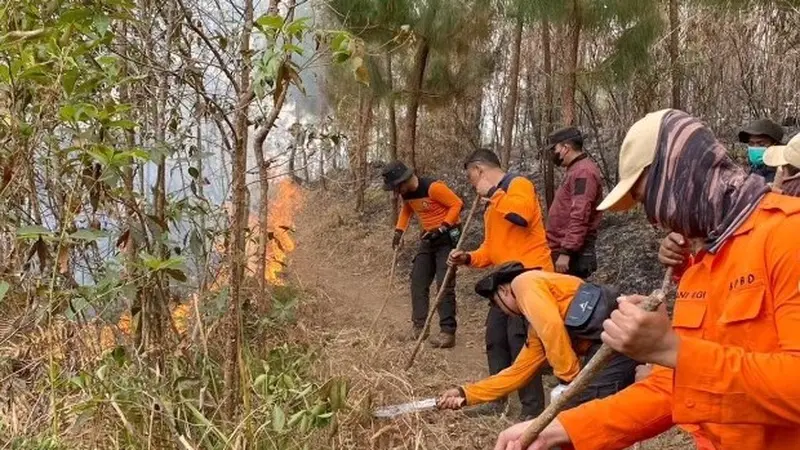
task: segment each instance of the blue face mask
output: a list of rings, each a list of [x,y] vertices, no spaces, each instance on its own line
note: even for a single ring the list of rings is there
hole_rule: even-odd
[[[766,151],[766,147],[754,147],[750,146],[752,147],[748,147],[748,159],[750,164],[754,166],[760,166],[764,165],[763,158],[764,154]]]

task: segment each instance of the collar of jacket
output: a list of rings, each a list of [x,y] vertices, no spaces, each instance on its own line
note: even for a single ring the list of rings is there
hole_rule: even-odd
[[[567,166],[566,168],[567,170],[573,166],[573,165],[579,161],[587,158],[588,154],[584,151],[570,162]]]
[[[494,195],[498,189],[503,189],[504,191],[508,191],[511,182],[517,175],[511,172],[507,172],[497,185],[492,188],[487,194],[487,198],[491,199]]]

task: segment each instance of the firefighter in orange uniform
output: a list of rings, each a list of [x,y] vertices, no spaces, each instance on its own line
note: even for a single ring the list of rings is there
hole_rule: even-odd
[[[518,261],[503,265],[496,271],[478,282],[475,291],[496,305],[507,315],[525,318],[530,325],[527,342],[511,367],[480,381],[446,391],[438,401],[439,408],[454,409],[496,400],[505,396],[524,385],[537,373],[546,360],[561,383],[553,392],[562,391],[578,374],[582,366],[601,346],[600,336],[603,323],[617,306],[618,291],[614,288],[587,283],[575,276],[524,268]],[[616,355],[593,381],[581,397],[572,402],[577,405],[596,398],[602,398],[617,392],[633,382],[636,363],[624,355]]]
[[[524,177],[503,171],[495,153],[485,149],[478,149],[466,159],[465,167],[469,180],[479,196],[487,199],[488,203],[484,216],[484,240],[477,250],[469,252],[454,251],[449,260],[449,264],[483,268],[517,260],[526,268],[536,267],[552,272],[553,266],[545,232],[541,210],[533,183]],[[528,333],[523,317],[509,317],[495,305],[490,305],[486,323],[486,349],[490,374],[497,374],[511,365],[525,344]],[[544,396],[541,374],[537,374],[530,383],[519,391],[523,417],[536,415],[544,409]],[[495,414],[504,409],[505,403],[503,399],[472,411],[481,414]]]
[[[422,331],[429,310],[430,286],[435,278],[438,286],[442,285],[447,269],[447,259],[450,252],[457,244],[460,234],[459,216],[463,206],[462,200],[441,181],[415,175],[413,171],[401,162],[396,161],[389,164],[383,172],[384,189],[398,191],[403,201],[403,206],[399,216],[392,244],[393,249],[400,245],[402,236],[408,227],[411,217],[416,213],[422,229],[421,241],[413,263],[411,279],[413,338],[417,339]],[[456,322],[455,276],[445,288],[444,297],[438,308],[440,322],[440,334],[430,339],[429,343],[436,348],[452,348],[455,344]]]
[[[542,449],[570,445],[579,450],[622,449],[679,425],[696,426],[698,436],[716,450],[739,449],[789,450],[800,446],[800,383],[795,382],[800,369],[800,238],[800,199],[774,194],[761,176],[749,175],[728,158],[725,149],[699,120],[678,110],[664,110],[650,114],[632,126],[623,142],[619,158],[620,181],[599,208],[621,211],[641,202],[649,220],[690,240],[703,240],[704,244],[680,279],[671,327],[664,305],[657,312],[646,312],[637,307],[643,296],[622,297],[619,308],[604,325],[603,342],[634,359],[655,365],[652,374],[617,394],[561,413],[529,448]],[[519,449],[518,438],[528,423],[521,423],[501,433],[495,449]]]

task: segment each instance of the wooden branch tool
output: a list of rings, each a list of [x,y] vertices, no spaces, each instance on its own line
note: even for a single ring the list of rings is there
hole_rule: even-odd
[[[373,321],[368,329],[367,334],[369,334],[374,328],[387,305],[393,291],[393,287],[398,255],[401,246],[399,245],[394,249],[387,290],[383,303],[380,309],[376,315]]]
[[[423,339],[429,331],[433,315],[442,301],[445,293],[446,287],[454,277],[456,270],[455,266],[448,267],[444,278],[438,290],[437,295],[429,310],[423,329],[417,340],[414,348],[405,366],[405,370],[409,370],[413,365],[415,359],[421,347]],[[454,250],[460,250],[464,241],[475,212],[480,201],[480,196],[476,196],[464,224],[461,235],[457,244]]]
[[[604,343],[577,376],[569,385],[567,389],[552,402],[548,406],[528,427],[520,437],[521,448],[528,448],[536,439],[539,435],[573,399],[577,397],[612,359],[617,353]],[[672,278],[673,270],[670,266],[665,273],[661,288],[653,291],[641,305],[641,308],[647,311],[655,311],[664,300]]]

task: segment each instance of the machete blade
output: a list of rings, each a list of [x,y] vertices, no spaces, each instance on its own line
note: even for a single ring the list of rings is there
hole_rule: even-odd
[[[427,399],[401,404],[382,407],[375,409],[372,415],[377,418],[393,418],[401,415],[429,410],[436,408],[437,400],[434,398],[429,398]]]

